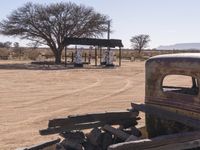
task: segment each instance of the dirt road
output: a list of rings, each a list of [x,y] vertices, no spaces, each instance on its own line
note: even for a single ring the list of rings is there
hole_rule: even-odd
[[[88,69],[90,70],[82,69],[58,70],[24,70],[20,69],[18,70],[0,69],[0,133],[1,137],[0,144],[0,149],[5,150],[14,149],[18,147],[28,146],[53,138],[57,137],[57,135],[44,137],[39,135],[38,130],[46,128],[49,119],[67,116],[71,114],[77,114],[117,110],[124,110],[130,107],[131,101],[138,102],[144,102],[144,62],[123,62],[122,67],[114,69]],[[1,65],[6,62],[0,62]]]

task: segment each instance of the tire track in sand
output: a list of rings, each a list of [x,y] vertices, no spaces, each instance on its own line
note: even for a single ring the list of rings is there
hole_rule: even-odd
[[[37,116],[35,117],[29,118],[25,120],[13,123],[11,124],[13,125],[24,124],[26,125],[34,123],[43,121],[50,116],[57,114],[59,114],[63,112],[69,112],[74,111],[80,108],[81,107],[85,107],[92,103],[94,103],[102,99],[108,98],[114,95],[119,94],[127,90],[131,85],[130,79],[127,78],[123,81],[125,81],[125,85],[119,89],[109,94],[105,95],[104,96],[93,99],[92,100],[85,103],[81,104],[80,105],[69,108],[60,108],[54,111],[50,112],[47,114],[41,116]],[[95,82],[95,85],[97,85],[104,84],[102,83],[103,79],[99,79],[98,82]],[[67,94],[64,95],[67,96]],[[119,77],[121,78],[120,75]],[[29,107],[28,105],[27,107]]]
[[[75,93],[84,91],[85,90],[90,89],[97,86],[101,85],[102,79],[100,78],[96,78],[96,82],[92,84],[87,86],[80,89],[77,89],[66,93],[61,95],[57,96],[42,100],[35,101],[31,103],[21,106],[15,107],[13,108],[23,108],[32,106],[44,103],[49,101],[53,101],[57,99],[63,98],[67,96]]]
[[[54,111],[50,112],[47,114],[41,116],[37,116],[33,118],[30,118],[19,122],[13,123],[11,124],[14,125],[25,123],[26,125],[39,122],[44,121],[49,121],[44,119],[49,118],[49,116],[55,116],[57,114],[61,114],[63,112],[69,112],[71,113],[75,111],[81,107],[85,107],[89,105],[90,104],[96,103],[97,102],[103,99],[105,99],[116,95],[124,92],[131,87],[131,85],[133,81],[129,80],[132,78],[129,77],[127,78],[123,77],[122,79],[124,78],[125,80],[125,85],[118,90],[112,92],[112,93],[105,95],[101,97],[99,97],[87,102],[71,108],[61,108]],[[99,80],[98,84],[100,84],[103,82]],[[136,73],[133,75],[137,75],[141,73]]]

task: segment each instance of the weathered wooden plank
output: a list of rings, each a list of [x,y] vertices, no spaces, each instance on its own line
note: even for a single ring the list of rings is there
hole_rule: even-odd
[[[194,145],[196,144],[192,144],[189,142],[193,141],[198,140],[200,139],[200,131],[195,131],[193,132],[179,133],[177,134],[167,135],[156,137],[151,139],[147,139],[134,141],[126,142],[113,145],[112,144],[109,148],[109,150],[124,150],[131,149],[138,150],[142,150],[150,148],[162,147],[169,145],[178,144],[178,142],[181,146],[181,142],[183,146],[186,143],[190,143],[190,145],[196,146]]]
[[[78,124],[82,123],[93,122],[97,121],[106,122],[108,123],[113,120],[114,121],[120,121],[121,119],[126,120],[127,118],[127,120],[131,118],[136,118],[138,116],[138,112],[135,112],[124,111],[120,112],[108,112],[92,114],[88,114],[72,116],[68,116],[67,118],[59,118],[51,120],[49,120],[48,128],[49,127],[63,126],[65,125]]]
[[[67,131],[65,132],[67,132],[75,130],[80,130],[89,129],[97,127],[101,127],[105,125],[105,124],[116,125],[123,124],[127,122],[127,119],[115,120],[110,119],[108,122],[98,122],[100,121],[93,122],[89,122],[77,124],[69,124],[61,126],[54,127],[50,127],[46,129],[41,130],[38,132],[42,135],[56,134],[59,133]],[[131,122],[133,126],[137,124],[136,120],[134,119],[136,118],[129,118],[128,122]]]
[[[64,148],[67,149],[81,150],[84,150],[83,146],[79,143],[78,142],[73,140],[74,139],[65,139],[61,142],[61,146],[62,144]]]
[[[196,148],[200,148],[200,139],[198,140],[189,141],[181,143],[170,144],[162,146],[152,148],[144,149],[147,150],[170,150],[168,149],[173,150],[178,150],[189,149]]]
[[[81,131],[76,131],[72,132],[66,132],[60,133],[60,137],[61,135],[64,139],[68,140],[72,140],[78,143],[84,143],[85,141],[85,136],[83,132]]]
[[[145,112],[145,113],[153,115],[162,119],[165,119],[180,122],[178,123],[182,123],[191,127],[198,129],[200,129],[200,120],[195,119],[184,115],[173,112],[168,111],[151,105],[145,104],[137,104],[133,103],[131,104],[133,108],[139,111]]]
[[[53,127],[45,129],[39,131],[40,134],[43,135],[55,134],[63,132],[69,132],[73,130],[81,130],[93,128],[102,126],[105,124],[101,122],[92,122],[92,123],[73,125],[68,126],[66,127],[67,126],[59,127]]]
[[[109,145],[113,144],[113,139],[112,134],[108,132],[104,132],[102,138],[102,149],[104,150],[108,150],[106,149],[110,146]]]
[[[133,126],[137,124],[137,120],[138,112],[131,112],[125,111],[127,112],[113,112],[94,114],[90,114],[75,116],[70,116],[67,118],[63,118],[51,120],[49,122],[49,128],[42,130],[39,131],[41,135],[45,135],[52,134],[60,133],[65,131],[80,130],[88,129],[97,127],[101,127],[105,125],[105,124],[114,125],[123,125],[132,124],[132,126]]]
[[[101,144],[102,140],[102,134],[101,136],[102,133],[100,129],[96,128],[94,128],[90,133],[86,135],[87,138],[89,142],[93,145],[97,146]]]
[[[111,133],[120,139],[124,140],[124,141],[129,138],[130,135],[118,129],[114,128],[109,125],[105,125],[102,129],[106,131]]]
[[[51,147],[57,143],[61,142],[60,141],[59,137],[58,139],[45,142],[39,144],[24,148],[20,148],[16,150],[38,150],[49,149],[47,148]]]
[[[131,135],[124,141],[126,142],[139,140],[139,138],[133,135]]]

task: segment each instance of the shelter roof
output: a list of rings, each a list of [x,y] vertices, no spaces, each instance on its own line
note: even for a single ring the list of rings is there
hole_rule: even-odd
[[[94,46],[107,47],[123,47],[122,41],[118,39],[104,39],[88,38],[67,38],[67,36],[64,40],[65,45],[72,45],[70,44],[77,45],[90,45]]]

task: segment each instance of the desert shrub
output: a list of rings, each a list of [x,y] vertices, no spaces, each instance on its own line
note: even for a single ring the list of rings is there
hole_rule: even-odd
[[[4,48],[0,48],[0,56],[9,56],[10,52],[8,49]]]
[[[24,54],[25,48],[19,47],[14,47],[12,50],[12,56],[15,58],[19,58],[23,56]]]
[[[26,55],[28,59],[32,60],[36,60],[41,54],[38,50],[31,50],[28,52],[26,52],[25,56]]]

